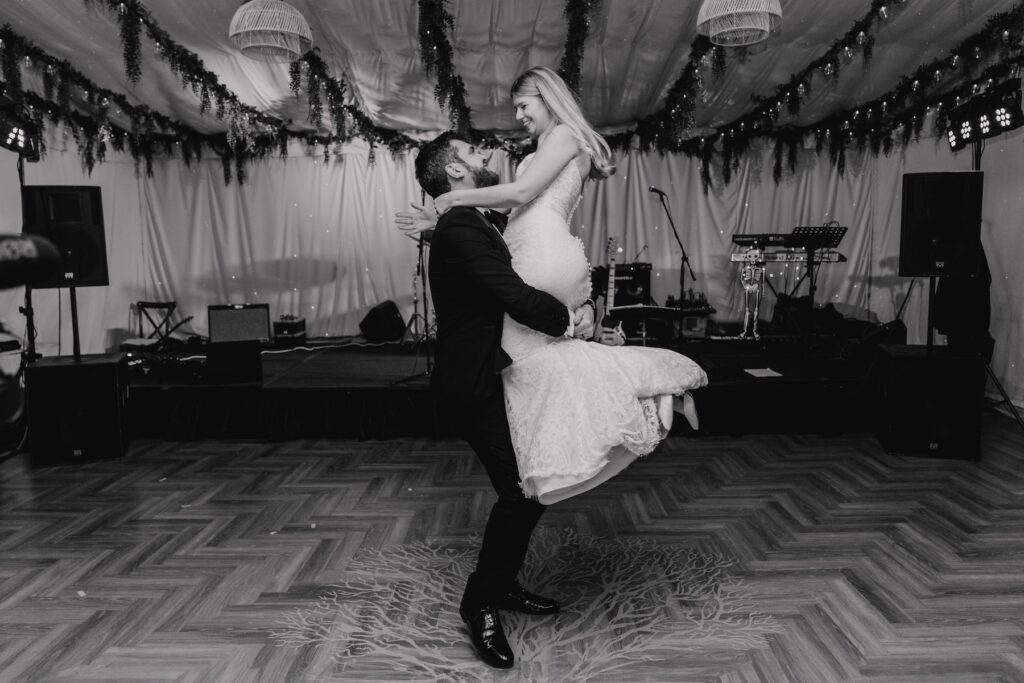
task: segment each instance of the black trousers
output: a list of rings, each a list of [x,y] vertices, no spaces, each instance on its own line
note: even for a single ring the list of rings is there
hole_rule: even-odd
[[[470,607],[485,605],[514,583],[527,553],[531,535],[546,506],[525,496],[520,487],[520,477],[511,440],[502,391],[499,383],[497,391],[486,397],[439,397],[441,405],[461,434],[469,443],[485,468],[498,498],[491,511],[485,530],[476,568],[469,578],[462,603]]]

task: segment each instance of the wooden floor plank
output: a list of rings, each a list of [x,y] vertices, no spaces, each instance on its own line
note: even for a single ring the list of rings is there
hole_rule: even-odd
[[[566,609],[555,618],[503,617],[520,658],[514,672],[497,674],[477,662],[454,609],[493,498],[486,475],[463,442],[417,439],[374,442],[307,440],[276,443],[138,441],[125,459],[32,471],[21,457],[0,463],[0,681],[525,681],[530,680],[761,683],[1024,681],[1024,436],[1010,420],[986,416],[982,459],[974,462],[897,457],[883,452],[871,435],[671,438],[653,454],[595,490],[546,511],[523,582],[564,599]]]

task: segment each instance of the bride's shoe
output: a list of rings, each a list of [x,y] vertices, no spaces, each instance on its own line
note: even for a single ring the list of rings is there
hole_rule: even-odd
[[[660,420],[666,432],[670,431],[672,426],[674,415],[674,403],[677,398],[670,394],[660,395],[658,401],[658,412]]]
[[[689,392],[685,392],[681,397],[673,397],[673,407],[675,412],[680,412],[686,419],[693,430],[698,432],[699,428],[699,423],[694,400],[692,396]]]

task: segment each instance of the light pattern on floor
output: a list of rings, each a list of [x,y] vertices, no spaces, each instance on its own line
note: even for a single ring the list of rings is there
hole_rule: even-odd
[[[273,636],[280,645],[335,648],[338,676],[387,671],[421,680],[481,681],[486,679],[584,681],[612,674],[639,662],[671,661],[699,651],[706,656],[717,650],[732,656],[765,645],[764,635],[783,630],[772,616],[758,612],[746,585],[729,577],[730,558],[633,537],[605,539],[577,534],[574,530],[540,528],[534,535],[530,556],[520,578],[529,589],[561,599],[564,608],[557,616],[537,617],[501,612],[507,635],[517,656],[517,668],[511,672],[490,671],[474,657],[457,610],[462,588],[476,558],[477,539],[457,548],[425,542],[388,547],[364,553],[351,562],[351,579],[326,591],[315,604],[292,612]]]

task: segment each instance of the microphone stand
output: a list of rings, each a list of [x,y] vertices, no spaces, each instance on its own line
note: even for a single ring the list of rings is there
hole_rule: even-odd
[[[688,256],[687,252],[679,236],[670,211],[666,201],[664,193],[658,192],[659,199],[668,217],[672,231],[681,251],[680,286],[680,301],[685,297],[685,278],[686,270],[689,269],[691,280],[696,281]]]

